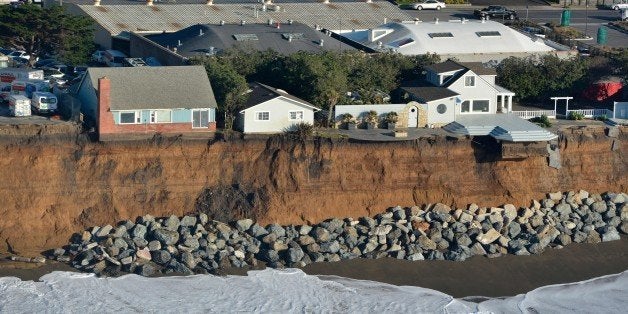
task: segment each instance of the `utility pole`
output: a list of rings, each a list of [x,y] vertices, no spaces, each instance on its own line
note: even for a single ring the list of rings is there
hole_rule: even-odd
[[[585,0],[585,36],[588,37],[588,0]]]

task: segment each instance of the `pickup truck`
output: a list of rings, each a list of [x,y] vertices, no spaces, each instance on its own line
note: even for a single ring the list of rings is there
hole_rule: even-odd
[[[480,10],[475,10],[474,13],[475,16],[481,18],[487,18],[485,17],[493,18],[497,17],[500,18],[513,20],[517,18],[517,14],[516,11],[507,8],[503,6],[492,5]]]

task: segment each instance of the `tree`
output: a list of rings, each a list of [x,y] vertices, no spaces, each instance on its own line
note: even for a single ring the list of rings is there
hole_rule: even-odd
[[[248,86],[245,78],[236,71],[231,64],[215,57],[207,57],[209,58],[196,59],[195,63],[204,65],[211,83],[218,105],[218,109],[225,113],[225,129],[232,129],[234,120],[236,116],[241,109],[247,98],[247,94]]]
[[[86,17],[67,14],[61,6],[55,6],[44,9],[37,5],[31,4],[26,4],[16,7],[6,5],[0,6],[0,44],[25,51],[31,56],[31,63],[38,56],[45,52],[58,54],[59,60],[72,64],[86,63],[94,47],[93,38],[92,20]]]

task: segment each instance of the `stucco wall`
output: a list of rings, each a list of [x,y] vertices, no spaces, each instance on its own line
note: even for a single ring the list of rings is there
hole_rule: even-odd
[[[497,92],[493,86],[485,81],[479,75],[472,74],[475,78],[475,86],[471,87],[464,87],[465,77],[469,76],[471,72],[470,72],[460,78],[448,88],[460,94],[459,98],[463,101],[468,100],[489,100],[489,112],[486,112],[487,114],[496,113],[496,106]],[[457,106],[457,114],[464,114],[460,112],[460,106]],[[476,114],[481,112],[468,112]]]

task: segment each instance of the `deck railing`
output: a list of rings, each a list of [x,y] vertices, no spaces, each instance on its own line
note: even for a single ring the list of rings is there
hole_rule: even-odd
[[[608,118],[612,118],[613,116],[613,112],[612,110],[604,109],[581,109],[577,110],[568,110],[567,113],[567,117],[569,117],[569,113],[573,112],[582,114],[585,118],[594,118],[602,116],[606,116]]]
[[[512,113],[523,119],[527,120],[532,118],[539,117],[543,115],[547,116],[549,118],[556,118],[556,112],[553,110],[536,110],[532,111],[526,110],[524,111],[512,111]]]

